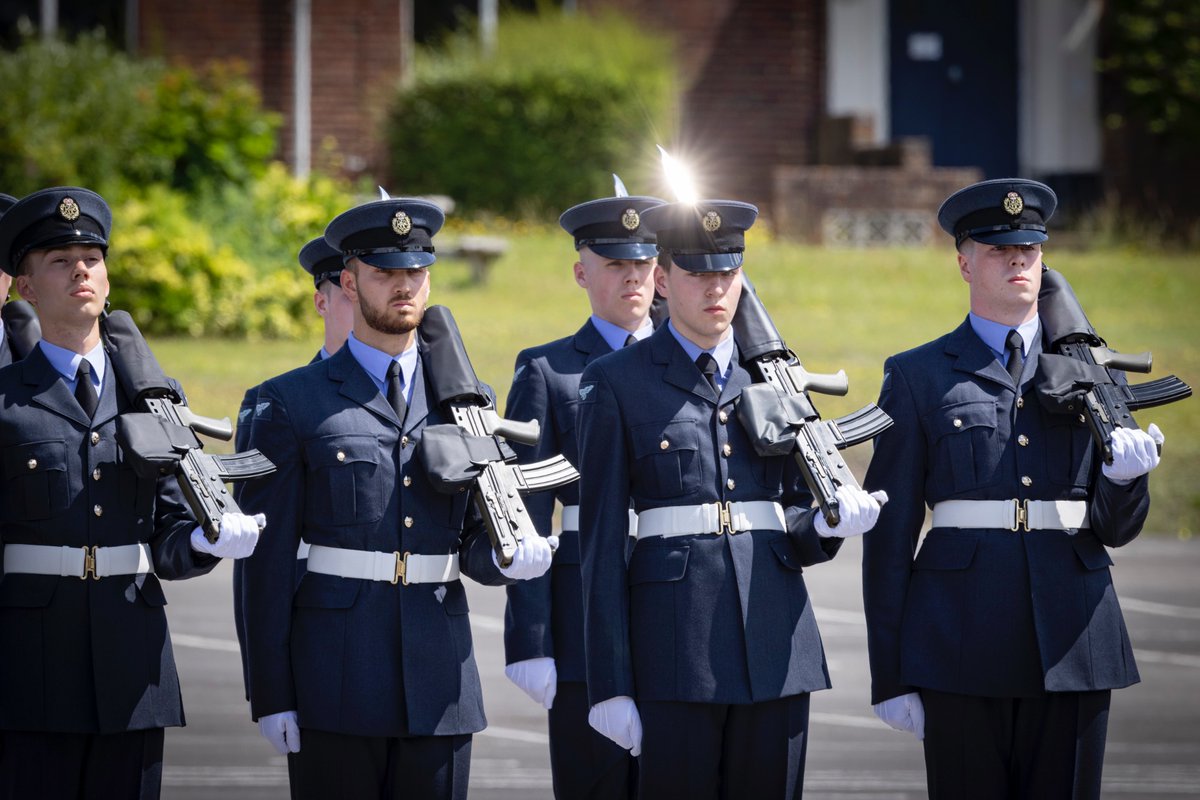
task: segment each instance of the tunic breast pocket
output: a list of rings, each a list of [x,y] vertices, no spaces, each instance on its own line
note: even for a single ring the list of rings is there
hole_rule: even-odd
[[[47,519],[65,512],[70,502],[67,472],[67,449],[65,439],[30,442],[4,449],[3,464],[7,497],[0,510],[3,519],[15,521]]]
[[[346,526],[376,522],[382,518],[386,505],[384,487],[392,484],[382,472],[380,444],[373,435],[341,435],[323,437],[305,443],[305,453],[310,470],[307,486],[306,512],[314,521],[335,526]]]
[[[631,430],[631,447],[635,462],[631,477],[635,493],[654,499],[668,499],[697,491],[703,479],[700,460],[698,456],[699,442],[698,423],[690,420],[672,420],[634,426]]]
[[[931,423],[931,429],[938,458],[934,465],[938,480],[944,481],[952,480],[955,492],[961,492],[996,483],[1001,450],[997,441],[997,416],[996,401],[989,399],[964,402],[943,407],[937,410]]]

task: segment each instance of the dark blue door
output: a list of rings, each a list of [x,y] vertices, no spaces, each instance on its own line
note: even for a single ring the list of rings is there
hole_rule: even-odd
[[[890,28],[890,95],[892,136],[926,136],[932,140],[935,166],[976,166],[982,168],[988,178],[1016,175],[1018,151],[1017,92],[1018,84],[1017,2],[1013,0],[889,0]]]

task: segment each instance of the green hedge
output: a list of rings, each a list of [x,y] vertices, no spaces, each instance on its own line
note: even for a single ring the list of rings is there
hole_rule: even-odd
[[[95,189],[106,196],[131,188],[160,183],[190,192],[211,182],[244,182],[262,173],[275,150],[279,116],[263,110],[256,91],[246,80],[240,67],[220,63],[200,73],[166,66],[157,60],[136,60],[111,49],[99,34],[82,37],[74,42],[27,39],[16,51],[0,52],[0,191],[20,196],[46,186],[76,184]]]
[[[565,15],[549,9],[538,15],[510,14],[501,19],[495,55],[481,55],[472,33],[456,36],[436,50],[420,52],[414,84],[399,89],[388,118],[391,187],[394,192],[448,194],[463,212],[489,211],[511,217],[554,214],[575,203],[612,192],[611,172],[620,173],[633,193],[640,192],[655,168],[654,143],[667,140],[674,115],[675,82],[670,56],[662,42],[618,15]]]

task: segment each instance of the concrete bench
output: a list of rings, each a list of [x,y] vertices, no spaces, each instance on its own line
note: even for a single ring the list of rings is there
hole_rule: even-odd
[[[470,265],[472,282],[478,284],[484,284],[493,263],[507,251],[508,241],[502,237],[471,235],[464,235],[446,244],[436,243],[436,252],[439,257],[464,259]]]

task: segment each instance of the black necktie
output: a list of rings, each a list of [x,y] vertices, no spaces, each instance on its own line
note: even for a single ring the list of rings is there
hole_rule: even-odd
[[[695,363],[700,370],[715,393],[720,394],[720,390],[716,379],[718,368],[717,362],[713,356],[706,352],[702,352],[697,358]]]
[[[1008,334],[1006,340],[1006,368],[1012,378],[1015,385],[1019,386],[1024,363],[1023,346],[1022,338],[1016,329],[1011,329]]]
[[[633,334],[628,334],[625,339],[623,347],[627,347],[637,342],[637,340]]]
[[[82,359],[78,366],[76,376],[76,384],[74,396],[81,407],[90,419],[94,416],[98,403],[97,393],[90,377],[91,366],[87,359]]]
[[[407,409],[401,377],[400,364],[395,360],[391,360],[387,372],[387,397],[400,422],[404,421]]]

